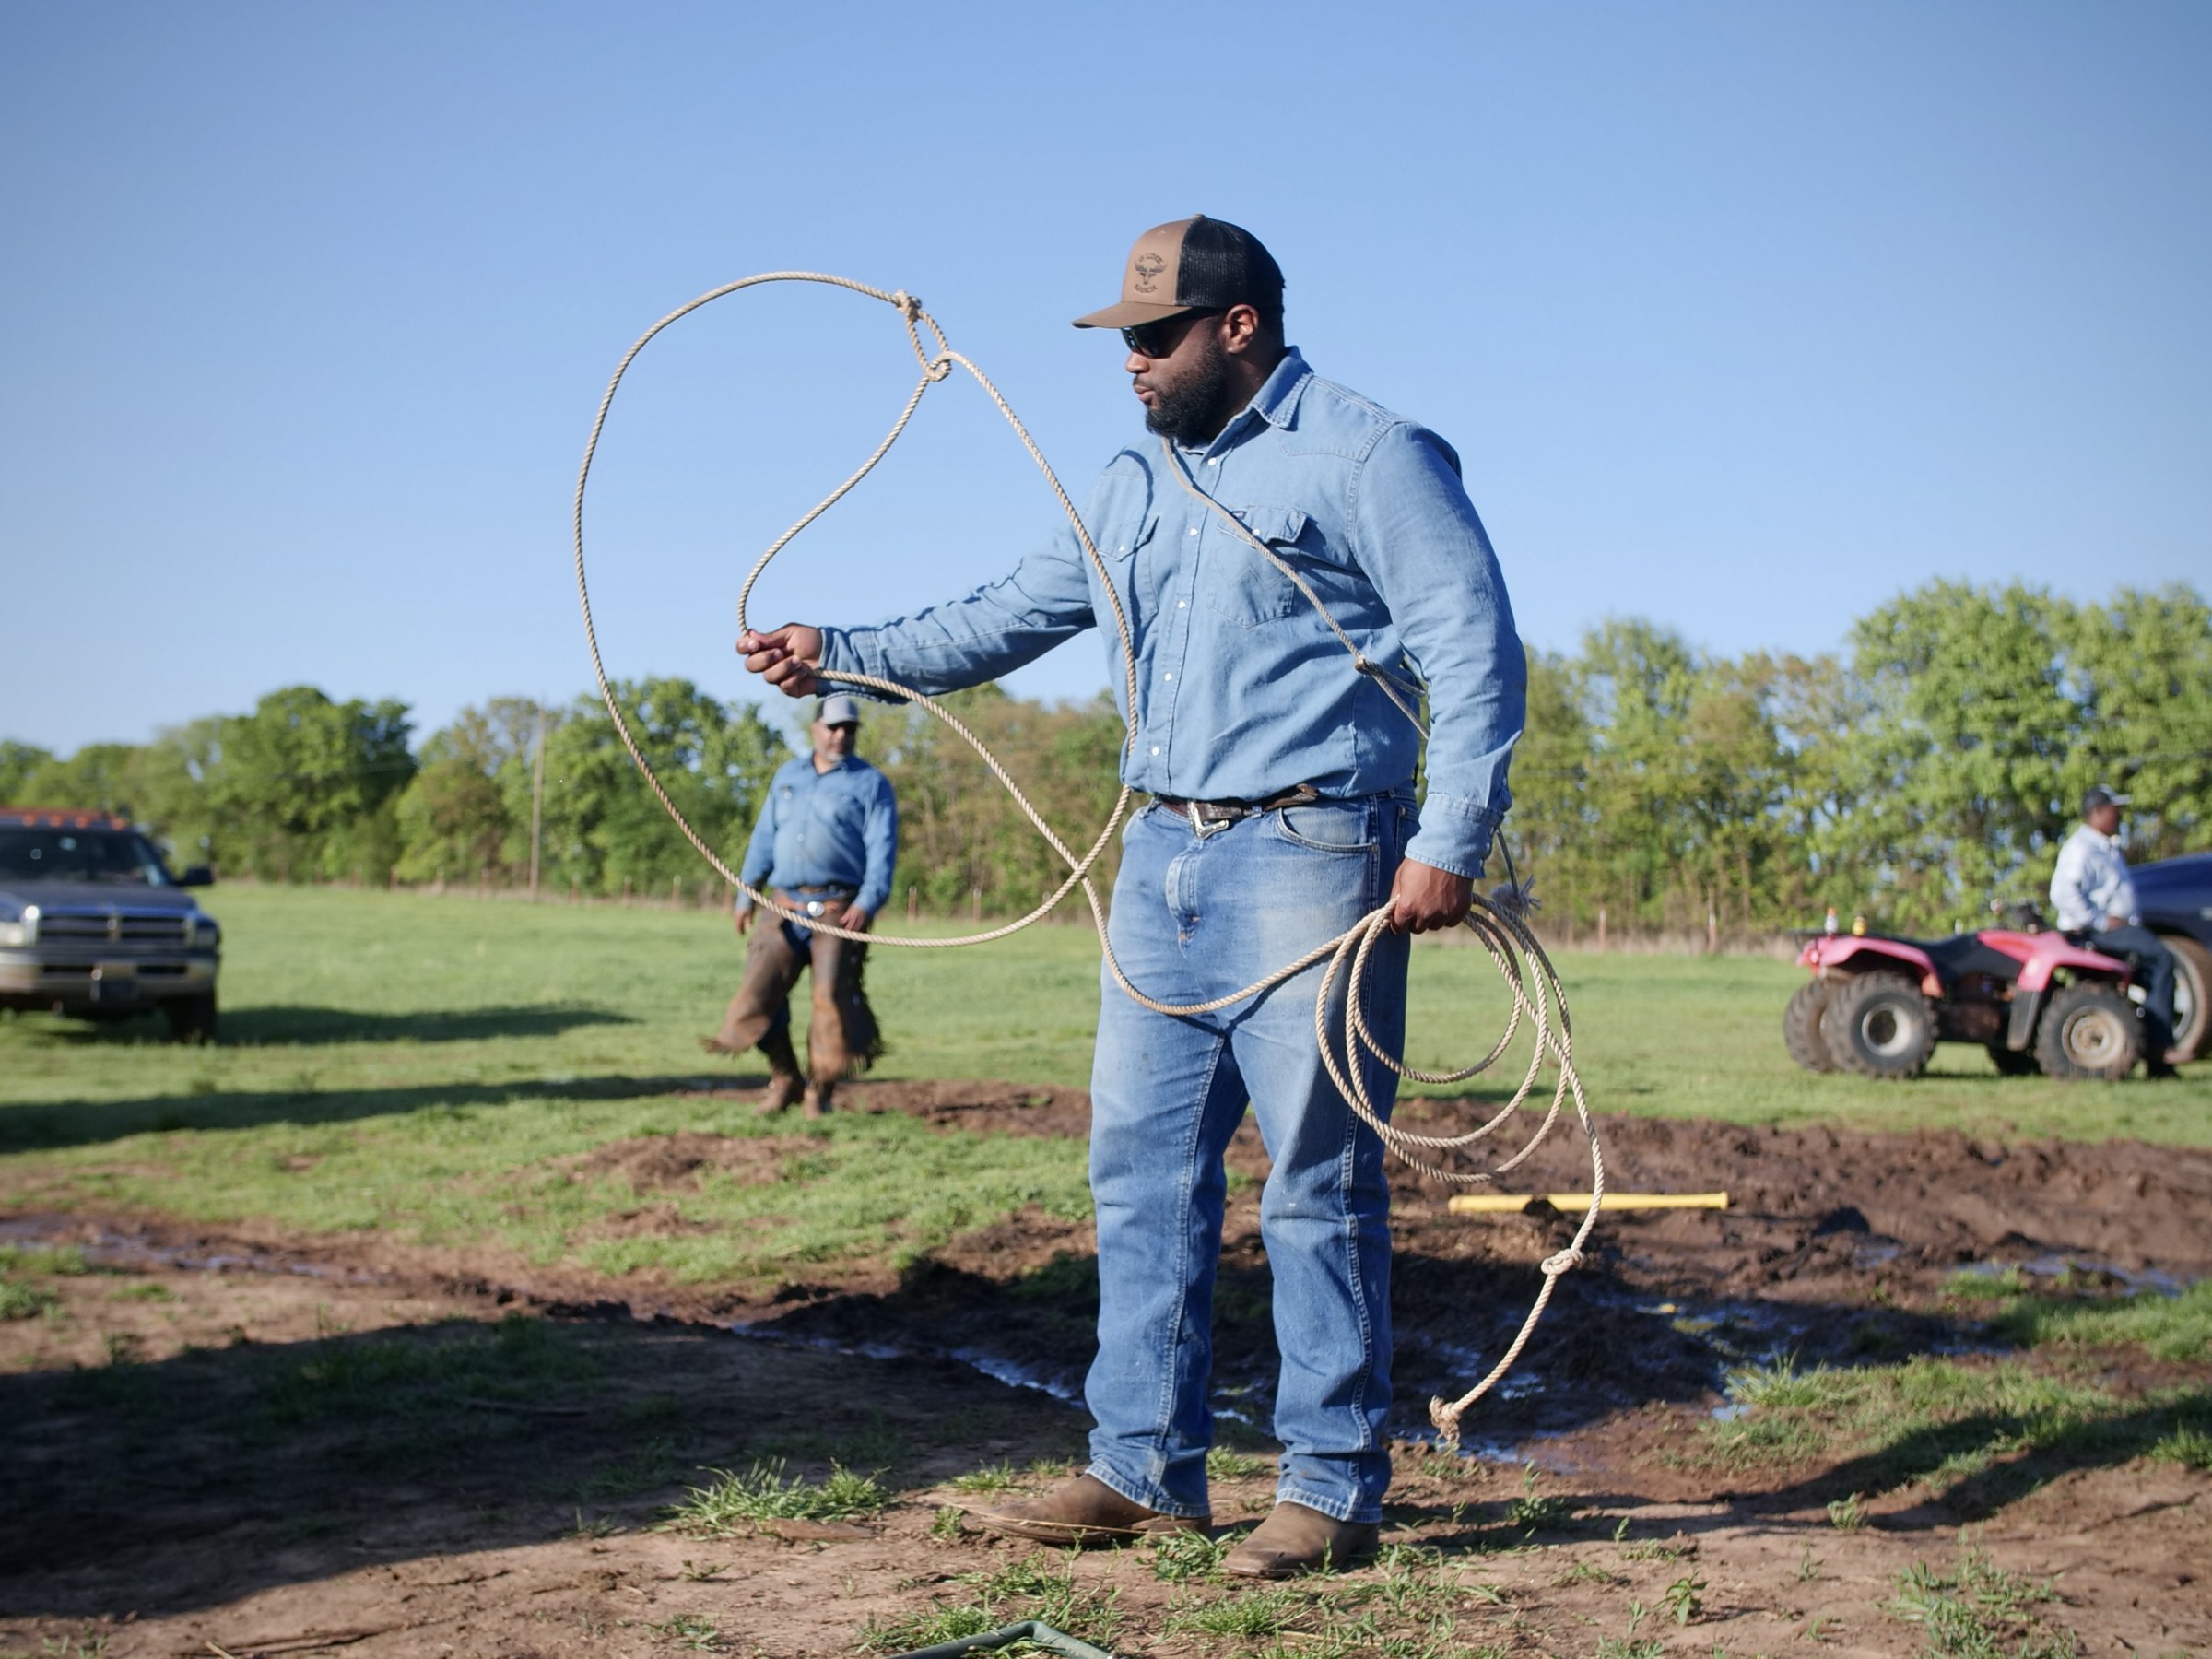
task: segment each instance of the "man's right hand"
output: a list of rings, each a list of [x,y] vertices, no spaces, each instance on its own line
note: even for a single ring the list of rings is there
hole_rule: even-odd
[[[824,646],[820,629],[794,622],[766,632],[748,630],[739,638],[735,647],[748,671],[761,676],[768,684],[794,699],[813,695],[820,687],[815,672]]]
[[[734,923],[737,935],[742,937],[748,934],[753,924],[756,912],[755,907],[747,906],[747,908],[736,910],[734,914]]]

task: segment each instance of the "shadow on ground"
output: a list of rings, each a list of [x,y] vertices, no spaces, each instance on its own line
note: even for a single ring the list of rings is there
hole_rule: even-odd
[[[603,1076],[561,1079],[518,1078],[511,1082],[469,1084],[443,1083],[371,1089],[318,1089],[307,1076],[297,1089],[165,1094],[116,1100],[50,1102],[0,1106],[0,1154],[92,1145],[156,1131],[244,1128],[276,1123],[313,1124],[407,1113],[431,1107],[493,1106],[538,1101],[624,1100],[698,1090],[703,1079],[720,1087],[763,1087],[764,1074],[702,1079],[697,1073],[659,1076]]]
[[[224,1009],[220,1022],[221,1041],[227,1046],[322,1045],[358,1042],[451,1042],[513,1037],[547,1037],[589,1026],[638,1023],[634,1017],[587,1005],[550,1004],[382,1013],[332,1007],[278,1005]],[[131,1045],[168,1040],[168,1027],[158,1011],[116,1019],[43,1021],[38,1039],[71,1046]]]
[[[13,1616],[174,1611],[225,1602],[272,1584],[313,1582],[370,1564],[509,1547],[650,1524],[711,1472],[784,1460],[790,1474],[821,1477],[832,1462],[877,1475],[891,1491],[930,1487],[987,1461],[1073,1456],[1081,1445],[1077,1417],[949,1362],[877,1360],[737,1337],[712,1328],[631,1319],[563,1320],[513,1316],[494,1324],[463,1320],[274,1346],[248,1343],[161,1360],[0,1377],[0,1465],[7,1469],[8,1501],[0,1507],[0,1610]]]

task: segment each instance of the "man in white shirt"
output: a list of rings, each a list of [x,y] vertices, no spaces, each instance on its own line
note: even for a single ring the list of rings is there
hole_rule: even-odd
[[[2132,958],[2147,994],[2142,1010],[2147,1073],[2154,1077],[2171,1074],[2174,1062],[2172,1031],[2175,972],[2172,957],[2155,934],[2141,925],[2136,893],[2117,836],[2123,806],[2130,800],[2100,784],[2086,792],[2081,806],[2082,822],[2061,847],[2050,886],[2050,896],[2061,931],[2092,934],[2091,947],[2106,954]]]

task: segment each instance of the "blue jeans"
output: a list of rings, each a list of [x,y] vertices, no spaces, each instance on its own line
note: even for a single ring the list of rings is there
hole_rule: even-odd
[[[1379,1139],[1355,1117],[1323,1069],[1312,1027],[1320,965],[1255,998],[1205,1018],[1172,1018],[1144,1010],[1105,975],[1092,1082],[1091,1187],[1096,1208],[1100,1295],[1098,1355],[1087,1380],[1092,1475],[1128,1499],[1167,1514],[1206,1514],[1212,1301],[1225,1198],[1224,1151],[1250,1100],[1272,1162],[1260,1212],[1281,1359],[1274,1431],[1285,1446],[1277,1495],[1347,1522],[1377,1522],[1391,1470],[1382,1433],[1391,1398],[1388,1194]],[[1181,814],[1155,805],[1129,825],[1110,920],[1113,948],[1135,986],[1159,1002],[1196,1004],[1247,985],[1347,928],[1384,900],[1417,821],[1410,798],[1382,795],[1270,812],[1199,837]],[[1406,940],[1388,937],[1371,955],[1367,1012],[1377,1039],[1394,1050],[1403,1034]],[[1386,1112],[1395,1077],[1369,1060],[1370,1097]]]

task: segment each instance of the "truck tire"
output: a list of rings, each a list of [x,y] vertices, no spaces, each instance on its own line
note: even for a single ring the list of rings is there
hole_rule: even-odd
[[[2133,1005],[2118,988],[2102,981],[2073,983],[2055,994],[2039,1023],[2035,1040],[2035,1054],[2043,1072],[2053,1078],[2069,1080],[2119,1080],[2132,1069],[2140,1056],[2142,1025]]]
[[[1833,991],[1822,1026],[1831,1058],[1840,1068],[1879,1079],[1904,1080],[1923,1074],[1937,1040],[1934,1012],[1913,979],[1900,973],[1870,971]]]
[[[2208,1031],[2212,1031],[2212,953],[2193,938],[2177,935],[2164,935],[2160,939],[2173,957],[2176,970],[2174,1035],[2175,1058],[2178,1064],[2198,1059],[2206,1053]]]
[[[210,992],[203,995],[170,1000],[162,1004],[162,1010],[168,1020],[172,1039],[185,1044],[211,1044],[216,1041],[218,1026],[217,994]]]
[[[1830,1073],[1837,1068],[1822,1033],[1822,1022],[1833,987],[1829,981],[1815,978],[1800,987],[1794,994],[1785,1008],[1782,1024],[1785,1045],[1790,1055],[1802,1068],[1818,1073]]]

